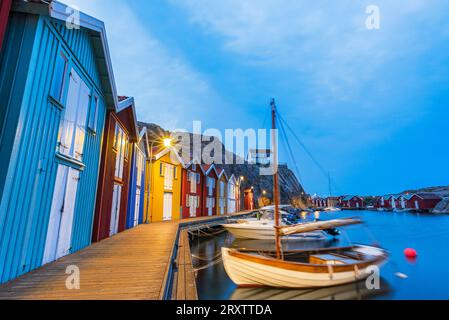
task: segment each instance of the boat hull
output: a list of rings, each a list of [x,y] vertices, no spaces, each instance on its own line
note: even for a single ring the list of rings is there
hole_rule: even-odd
[[[238,224],[228,224],[223,226],[226,230],[232,234],[235,238],[240,239],[270,240],[275,240],[275,231],[273,227],[262,227],[258,226],[250,227],[243,227]],[[285,236],[281,237],[283,241],[317,241],[329,239],[325,232],[321,231],[314,231],[301,234]]]
[[[241,287],[265,287],[288,288],[316,288],[334,286],[346,284],[366,279],[372,273],[370,268],[372,265],[365,266],[364,268],[350,270],[342,272],[331,272],[332,267],[329,266],[329,272],[312,272],[292,270],[287,268],[259,263],[234,256],[230,253],[235,249],[222,248],[222,255],[224,267],[228,275],[234,283]],[[383,264],[385,260],[381,260],[380,262],[373,264],[379,267]]]

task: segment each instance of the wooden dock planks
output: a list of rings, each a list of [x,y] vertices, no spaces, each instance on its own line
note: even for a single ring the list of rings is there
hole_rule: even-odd
[[[165,222],[139,226],[134,229],[126,231],[59,260],[23,276],[5,285],[0,287],[0,299],[99,299],[158,299],[165,286],[164,279],[165,271],[171,259],[170,254],[176,238],[178,223]],[[80,271],[80,290],[69,290],[66,286],[66,280],[69,275],[65,273],[69,265],[76,265]]]
[[[72,254],[24,275],[0,287],[0,300],[8,299],[29,300],[151,300],[162,299],[168,277],[168,271],[171,263],[179,227],[196,223],[210,221],[221,217],[214,216],[186,219],[187,220],[155,223],[139,226],[92,245],[76,253]],[[176,279],[176,298],[189,300],[197,298],[195,278],[192,266],[187,231],[180,230],[178,267],[182,270],[182,275]],[[80,289],[69,290],[66,286],[66,281],[69,276],[66,272],[66,268],[73,265],[80,269]],[[178,286],[183,286],[178,295]],[[248,212],[231,215],[239,216]]]
[[[186,230],[181,230],[180,237],[178,245],[177,264],[177,275],[176,273],[173,297],[177,300],[198,300],[196,281],[193,267],[191,257],[190,247],[188,234]]]

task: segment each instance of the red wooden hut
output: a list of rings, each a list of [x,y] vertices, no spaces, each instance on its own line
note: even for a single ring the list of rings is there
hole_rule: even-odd
[[[106,117],[105,132],[104,130],[101,157],[94,221],[93,226],[92,241],[96,242],[125,230],[130,177],[131,148],[133,143],[137,141],[138,136],[137,121],[135,117],[134,103],[132,98],[123,97],[119,97],[119,107],[117,111],[109,111]]]
[[[374,199],[373,203],[373,207],[376,209],[380,209],[383,208],[383,203],[384,203],[382,199],[383,199],[383,197],[377,196]]]
[[[380,200],[381,204],[381,207],[388,210],[393,208],[392,203],[392,199],[394,199],[394,196],[392,195],[384,195],[386,196],[382,196]]]
[[[350,195],[351,196],[346,196],[342,199],[341,204],[343,208],[352,209],[359,209],[364,208],[364,201],[362,197],[358,196],[354,196]]]
[[[202,210],[202,200],[203,188],[205,173],[200,163],[195,158],[187,165],[185,170],[182,170],[181,200],[182,218],[187,218],[201,216]]]
[[[210,165],[202,165],[202,170],[204,173],[202,193],[202,205],[201,216],[211,216],[216,215],[217,209],[216,199],[217,195],[217,187],[218,173],[214,164]]]
[[[404,195],[404,197],[406,201],[406,209],[421,210],[429,211],[431,210],[443,199],[437,195],[429,193],[414,193],[412,194]]]

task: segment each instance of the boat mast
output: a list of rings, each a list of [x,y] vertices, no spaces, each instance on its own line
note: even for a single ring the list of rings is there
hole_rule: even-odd
[[[278,159],[276,135],[276,108],[275,99],[271,100],[272,124],[272,132],[271,137],[273,148],[273,155],[274,173],[273,177],[274,187],[274,206],[275,212],[274,216],[275,220],[275,233],[276,251],[276,255],[277,259],[281,259],[281,242],[279,228],[280,224],[279,217],[279,201],[280,203],[279,195],[279,191],[278,168]]]

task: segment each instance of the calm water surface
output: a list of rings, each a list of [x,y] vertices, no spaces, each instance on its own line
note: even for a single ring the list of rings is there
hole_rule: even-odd
[[[237,288],[227,275],[221,262],[214,264],[209,267],[198,271],[197,280],[199,298],[224,300],[237,299],[386,299],[449,299],[449,215],[435,215],[404,213],[394,213],[367,211],[346,211],[334,213],[326,213],[321,215],[321,219],[331,219],[337,217],[361,216],[366,224],[359,226],[353,226],[342,229],[342,233],[337,240],[317,243],[299,243],[291,242],[285,245],[284,249],[294,249],[346,245],[350,243],[360,243],[369,244],[378,243],[388,250],[391,255],[390,261],[381,269],[382,282],[380,290],[366,290],[363,282],[337,287],[312,290],[284,290],[264,288],[249,289]],[[199,268],[204,267],[216,259],[222,246],[243,247],[251,248],[265,246],[273,249],[273,243],[267,242],[234,240],[232,236],[225,232],[217,236],[192,240],[192,250],[194,267]],[[415,261],[406,259],[403,253],[404,249],[409,247],[414,248],[418,251],[418,257]],[[397,272],[405,274],[409,277],[404,279],[395,276]]]

